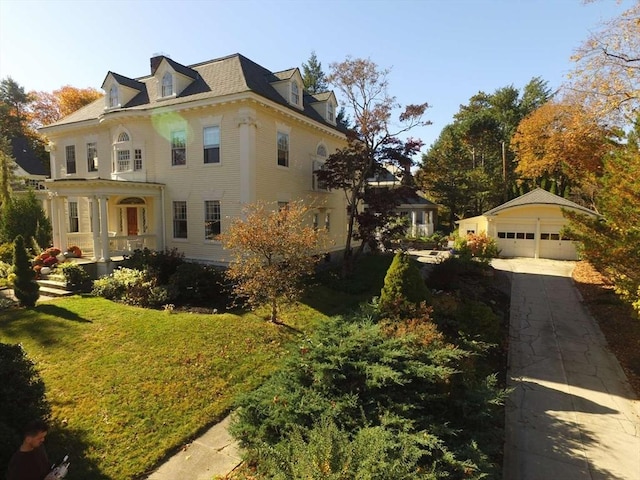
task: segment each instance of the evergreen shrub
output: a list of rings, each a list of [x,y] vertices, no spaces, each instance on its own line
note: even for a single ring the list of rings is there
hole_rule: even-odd
[[[151,278],[156,278],[156,285],[165,285],[169,283],[169,279],[176,271],[178,267],[184,263],[184,255],[175,248],[170,250],[160,251],[155,251],[145,247],[144,249],[137,249],[128,257],[122,262],[121,267],[143,271]]]
[[[35,279],[35,273],[32,268],[25,246],[23,237],[19,234],[14,241],[14,254],[13,261],[15,277],[13,281],[14,294],[21,306],[34,307],[39,297],[39,286]]]
[[[37,418],[48,419],[50,412],[50,408],[45,395],[45,385],[36,369],[34,364],[28,357],[21,345],[12,345],[0,343],[0,404],[3,408],[0,408],[0,471],[5,472],[10,458],[20,445],[22,438],[22,431],[26,424]]]
[[[58,266],[68,286],[69,286],[78,291],[83,290],[89,285],[90,277],[84,268],[73,262],[65,262]]]
[[[403,309],[402,305],[409,304],[418,304],[428,299],[429,292],[419,271],[408,255],[404,252],[397,252],[386,274],[384,281],[384,285],[381,291],[379,302],[379,306],[382,312],[387,312],[394,310]]]
[[[423,323],[417,318],[400,328],[356,316],[352,319],[336,318],[322,324],[266,383],[238,401],[239,409],[231,430],[258,469],[259,478],[458,478],[479,479],[497,473],[501,467],[491,460],[502,443],[496,431],[500,422],[503,394],[491,379],[453,388],[462,382],[456,380],[469,353],[446,342],[443,337],[425,318]],[[478,438],[484,440],[495,433],[492,444],[475,443]]]

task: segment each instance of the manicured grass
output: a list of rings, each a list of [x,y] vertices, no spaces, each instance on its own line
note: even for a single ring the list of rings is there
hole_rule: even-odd
[[[328,272],[320,276],[301,303],[282,311],[282,319],[290,328],[274,326],[264,321],[267,312],[212,315],[155,311],[117,304],[100,298],[76,296],[40,304],[35,309],[13,309],[0,311],[0,343],[22,343],[44,380],[53,412],[54,426],[48,440],[48,449],[53,462],[68,452],[73,460],[67,480],[95,480],[143,478],[169,454],[228,413],[237,394],[253,389],[275,370],[295,340],[329,315],[344,313],[379,293],[391,257],[370,257],[357,268],[354,279],[345,282]]]
[[[236,394],[255,388],[278,364],[295,334],[293,330],[272,326],[256,315],[168,313],[124,306],[99,298],[77,296],[41,304],[33,309],[4,310],[0,316],[0,342],[21,343],[35,362],[46,384],[55,423],[66,427],[53,429],[49,444],[50,455],[56,459],[69,451],[74,461],[68,479],[117,479],[134,478],[150,470],[170,451],[207,426],[221,419],[228,411]],[[301,318],[316,318],[320,315],[301,305]]]

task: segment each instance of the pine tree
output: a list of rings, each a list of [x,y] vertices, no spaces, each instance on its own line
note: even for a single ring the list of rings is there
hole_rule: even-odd
[[[428,290],[423,279],[419,271],[405,252],[397,252],[387,272],[381,292],[379,304],[381,311],[385,312],[396,311],[398,308],[403,309],[403,305],[407,303],[416,304],[427,300],[428,296]]]
[[[312,52],[307,63],[303,63],[302,67],[303,73],[303,81],[305,90],[312,94],[324,92],[328,91],[328,84],[324,72],[323,73],[321,62],[318,61],[315,51]]]
[[[14,252],[13,261],[15,276],[13,283],[14,293],[22,306],[29,307],[34,307],[39,297],[39,286],[35,279],[35,272],[32,270],[22,235],[18,235],[14,241]]]

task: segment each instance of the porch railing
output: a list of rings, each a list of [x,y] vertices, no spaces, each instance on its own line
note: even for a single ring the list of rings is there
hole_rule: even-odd
[[[137,249],[148,248],[152,250],[157,249],[157,240],[155,235],[148,234],[135,236],[117,235],[110,234],[108,238],[109,242],[109,255],[113,257],[129,254]],[[67,233],[67,245],[59,247],[63,250],[70,246],[75,245],[81,249],[84,257],[90,258],[94,256],[93,237],[92,233]]]

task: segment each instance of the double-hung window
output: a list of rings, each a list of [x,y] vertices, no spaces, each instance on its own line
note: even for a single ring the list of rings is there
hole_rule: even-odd
[[[212,126],[210,127],[205,127],[203,130],[204,164],[215,164],[220,163],[220,126]]]
[[[76,167],[76,158],[75,145],[67,145],[66,148],[66,170],[67,174],[75,174],[77,170]]]
[[[162,78],[161,95],[163,97],[167,97],[173,95],[173,76],[170,72],[166,72]]]
[[[297,83],[292,81],[291,86],[291,103],[297,106],[299,105],[300,101],[299,87]]]
[[[289,167],[289,135],[285,133],[278,132],[277,137],[277,164],[280,166]]]
[[[108,99],[110,108],[119,107],[118,89],[117,85],[113,85],[110,89],[109,91],[109,95]]]
[[[335,108],[333,104],[334,103],[329,102],[327,105],[327,116],[329,121],[333,123],[335,120]]]
[[[69,201],[68,204],[69,226],[69,232],[79,232],[79,226],[78,203],[75,201]]]
[[[214,240],[221,232],[221,210],[220,201],[205,201],[205,240]]]
[[[182,165],[186,165],[186,130],[179,130],[171,132],[171,141],[172,157],[171,161],[172,166]]]
[[[173,238],[187,239],[187,201],[173,201]]]
[[[86,144],[87,150],[87,172],[94,172],[98,170],[97,142],[91,142]]]
[[[143,166],[142,155],[142,149],[135,149],[134,152],[134,170],[142,170]]]

